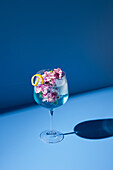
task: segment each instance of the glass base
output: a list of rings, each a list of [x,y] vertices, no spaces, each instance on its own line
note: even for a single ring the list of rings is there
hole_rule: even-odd
[[[64,136],[62,133],[56,130],[47,130],[45,131],[40,134],[40,138],[43,142],[50,143],[57,143],[63,140]]]

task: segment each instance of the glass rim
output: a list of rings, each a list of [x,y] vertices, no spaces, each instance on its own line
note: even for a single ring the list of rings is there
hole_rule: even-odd
[[[54,69],[41,69],[43,70],[39,70],[36,74],[41,74],[41,75],[46,71],[50,71]],[[64,72],[62,69],[63,75],[63,77],[66,76],[65,70]],[[61,80],[60,78],[59,80]]]

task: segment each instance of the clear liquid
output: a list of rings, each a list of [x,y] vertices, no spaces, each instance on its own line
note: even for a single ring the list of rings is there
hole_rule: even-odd
[[[56,103],[52,102],[52,103],[44,101],[45,102],[41,101],[44,100],[40,97],[39,93],[35,93],[34,91],[34,98],[37,103],[44,107],[51,109],[58,107],[64,104],[65,104],[68,99],[69,95],[67,93],[66,95],[62,95],[57,101],[57,103],[55,102]]]

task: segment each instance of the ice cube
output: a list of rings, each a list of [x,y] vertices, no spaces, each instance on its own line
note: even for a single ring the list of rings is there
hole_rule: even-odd
[[[59,87],[59,95],[64,95],[68,94],[68,86],[66,82],[63,86]]]
[[[55,81],[57,87],[63,86],[66,82],[65,83],[65,79],[60,79]]]

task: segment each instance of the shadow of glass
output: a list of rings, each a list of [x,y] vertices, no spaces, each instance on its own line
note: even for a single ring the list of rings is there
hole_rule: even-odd
[[[78,124],[74,127],[74,133],[79,136],[83,138],[90,139],[101,139],[111,137],[113,136],[113,119],[99,119],[97,120],[93,120],[82,122]]]
[[[65,133],[62,135],[66,136],[65,135],[75,134],[83,138],[90,139],[101,139],[111,137],[113,136],[113,120],[112,118],[110,119],[105,119],[91,120],[83,122],[82,122],[78,124],[74,127],[74,131],[72,132]]]

